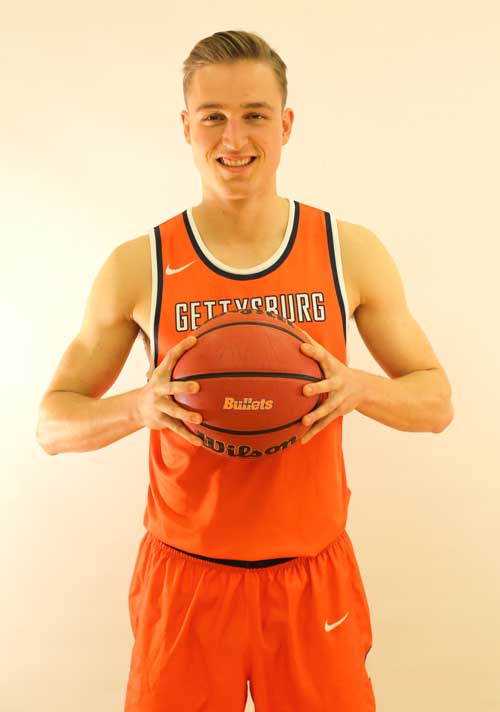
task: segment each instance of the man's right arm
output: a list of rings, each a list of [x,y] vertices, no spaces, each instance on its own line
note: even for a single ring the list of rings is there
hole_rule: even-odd
[[[132,318],[133,307],[137,297],[138,279],[129,279],[130,271],[127,267],[130,243],[124,243],[113,250],[97,274],[86,305],[83,321],[79,333],[67,348],[41,402],[36,436],[39,443],[48,454],[89,451],[101,448],[143,427],[137,407],[137,398],[140,388],[101,400],[102,395],[113,385],[122,369],[138,333],[139,326]]]
[[[102,448],[140,429],[144,425],[138,420],[137,403],[139,388],[117,395],[101,399],[89,397],[75,392],[54,391],[45,395],[40,408],[40,415],[37,431],[37,439],[42,448],[51,455],[67,452],[84,452]]]

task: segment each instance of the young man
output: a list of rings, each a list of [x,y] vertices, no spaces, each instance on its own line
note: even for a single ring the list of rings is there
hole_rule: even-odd
[[[144,522],[147,531],[141,542],[129,592],[131,624],[135,639],[125,706],[126,712],[196,712],[244,712],[248,679],[257,712],[373,712],[376,699],[364,664],[372,643],[369,609],[357,562],[345,528],[349,498],[341,446],[343,416],[355,410],[398,430],[440,432],[453,420],[449,381],[426,336],[410,314],[397,268],[379,239],[367,228],[336,219],[333,213],[276,195],[276,175],[282,148],[290,138],[294,115],[286,105],[286,66],[264,40],[251,33],[227,31],[200,41],[185,62],[183,128],[202,179],[203,202],[115,249],[98,274],[91,291],[81,331],[65,353],[41,404],[38,438],[47,453],[96,450],[145,426],[150,429],[150,483]],[[300,443],[279,454],[251,462],[214,455],[181,421],[201,422],[201,415],[188,412],[173,401],[174,394],[198,391],[200,383],[172,383],[170,377],[176,361],[188,348],[196,348],[195,330],[206,318],[243,306],[271,311],[297,323],[312,338],[302,351],[320,363],[326,378],[303,391],[328,394],[326,401],[303,420],[310,428]],[[122,369],[139,329],[147,337],[150,363],[148,383],[127,393],[102,399]],[[353,317],[365,343],[389,377],[381,377],[347,366],[347,327]]]

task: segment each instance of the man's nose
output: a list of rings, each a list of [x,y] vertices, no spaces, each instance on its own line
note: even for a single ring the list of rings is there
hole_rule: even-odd
[[[223,135],[223,141],[224,145],[232,150],[237,151],[246,143],[248,128],[244,124],[244,123],[237,119],[228,120],[224,128]]]

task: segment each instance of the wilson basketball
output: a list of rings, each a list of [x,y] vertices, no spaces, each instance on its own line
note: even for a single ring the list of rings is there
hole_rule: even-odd
[[[307,430],[300,420],[324,399],[325,395],[305,396],[301,390],[306,383],[322,380],[324,376],[318,362],[300,352],[300,345],[306,341],[301,330],[292,323],[272,313],[257,309],[232,310],[207,320],[196,331],[197,343],[182,355],[175,365],[171,377],[173,381],[197,381],[201,388],[196,394],[177,394],[174,399],[187,409],[199,412],[203,419],[201,425],[184,422],[185,426],[201,438],[205,447],[220,455],[252,459],[281,453],[298,441]]]

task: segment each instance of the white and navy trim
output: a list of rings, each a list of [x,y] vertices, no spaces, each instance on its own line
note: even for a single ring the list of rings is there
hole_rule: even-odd
[[[346,347],[346,361],[348,364],[350,360],[349,353],[349,340],[350,312],[347,294],[345,286],[340,245],[337,222],[334,213],[324,212],[329,254],[333,279],[336,293],[342,317],[343,328]]]
[[[258,279],[272,272],[282,264],[292,250],[296,237],[298,228],[300,208],[297,201],[286,198],[289,203],[289,217],[283,240],[278,248],[264,263],[248,268],[235,268],[225,264],[212,254],[204,242],[196,225],[191,207],[184,211],[183,216],[184,223],[193,247],[200,258],[207,267],[218,274],[227,278],[241,280]]]

